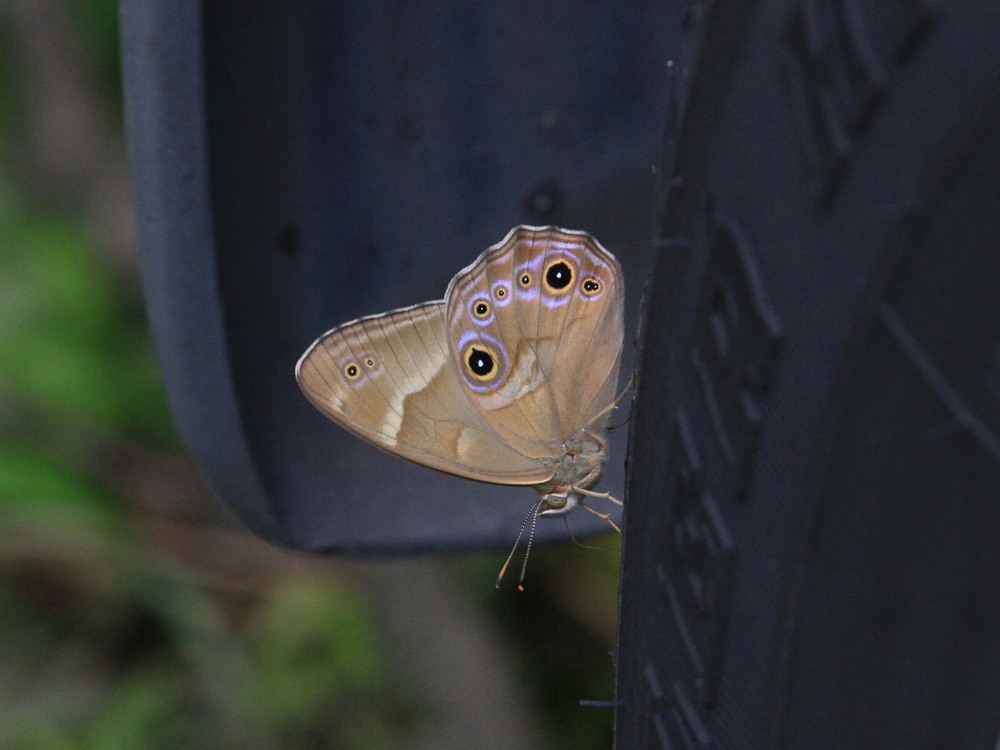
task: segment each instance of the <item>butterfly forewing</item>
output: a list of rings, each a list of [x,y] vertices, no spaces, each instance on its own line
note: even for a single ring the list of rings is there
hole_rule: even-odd
[[[492,428],[469,399],[454,374],[444,319],[445,303],[433,302],[362,319],[337,327],[316,341],[298,362],[297,377],[303,392],[321,412],[348,430],[386,450],[431,467],[469,478],[512,484],[531,484],[547,478],[547,469],[535,458],[519,453]]]

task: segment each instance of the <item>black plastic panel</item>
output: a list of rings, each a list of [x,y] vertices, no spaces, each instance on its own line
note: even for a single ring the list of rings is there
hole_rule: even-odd
[[[664,117],[670,29],[679,27],[662,3],[603,4],[535,3],[262,2],[124,0],[122,8],[127,121],[148,306],[167,387],[179,429],[218,493],[255,531],[297,548],[365,553],[507,546],[535,495],[528,490],[477,484],[439,474],[375,451],[325,420],[298,393],[292,367],[313,338],[345,320],[443,296],[450,277],[518,223],[549,223],[588,230],[618,256],[624,266],[629,297],[628,330],[634,332],[653,231],[653,192]],[[625,431],[618,431],[603,488],[622,494]],[[577,534],[607,529],[601,520],[579,512],[571,520]],[[566,538],[562,522],[539,524],[540,538]],[[632,368],[634,349],[630,334],[624,373]]]

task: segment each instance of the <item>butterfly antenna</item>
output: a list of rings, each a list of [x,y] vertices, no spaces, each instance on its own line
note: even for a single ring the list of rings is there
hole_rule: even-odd
[[[496,579],[495,586],[498,590],[503,577],[516,551],[522,536],[530,518],[534,517],[537,518],[537,514],[542,502],[540,499],[528,512],[525,516],[523,520],[513,546]],[[533,535],[534,523],[531,530]],[[530,548],[530,538],[529,540],[529,550]]]
[[[527,563],[531,548],[541,504],[541,500],[534,508],[535,511],[532,517],[532,522],[526,547],[526,552],[523,561],[519,577],[518,586],[518,590],[524,591],[523,583],[525,576]]]

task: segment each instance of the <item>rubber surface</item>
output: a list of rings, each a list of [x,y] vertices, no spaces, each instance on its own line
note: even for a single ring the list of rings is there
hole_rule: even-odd
[[[638,389],[631,426],[620,627],[616,747],[629,748],[995,748],[1000,722],[1000,214],[1000,5],[990,2],[803,0],[784,2],[691,4],[674,74],[662,177],[662,219],[656,272],[647,295]]]

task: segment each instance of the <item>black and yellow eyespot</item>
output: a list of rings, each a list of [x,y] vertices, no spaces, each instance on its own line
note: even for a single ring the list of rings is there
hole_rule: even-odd
[[[367,369],[374,369],[376,364],[375,359],[369,356],[364,360],[364,364]]]
[[[490,304],[485,300],[479,299],[474,301],[471,307],[471,311],[474,318],[478,320],[483,320],[488,319],[492,311]]]
[[[521,287],[526,289],[531,285],[532,279],[530,272],[524,272],[519,276],[518,281]]]
[[[461,375],[466,386],[478,394],[484,394],[494,391],[504,385],[508,372],[508,355],[502,342],[484,333],[478,334],[468,330],[460,339],[458,345],[461,358],[460,362],[462,370]]]
[[[481,341],[467,346],[463,355],[463,360],[468,373],[476,380],[484,383],[493,380],[496,376],[498,369],[498,358],[496,352],[492,348]]]
[[[543,276],[546,289],[549,293],[562,294],[568,291],[572,286],[575,276],[574,268],[562,258],[551,261],[545,268]]]
[[[494,294],[498,300],[504,300],[507,295],[507,289],[503,286],[497,286],[494,292]]]
[[[360,368],[356,362],[348,362],[343,368],[343,372],[346,378],[351,381],[355,380],[360,376],[361,372]]]
[[[594,297],[601,293],[603,285],[600,279],[591,276],[585,279],[584,280],[581,286],[582,293],[587,297]]]

